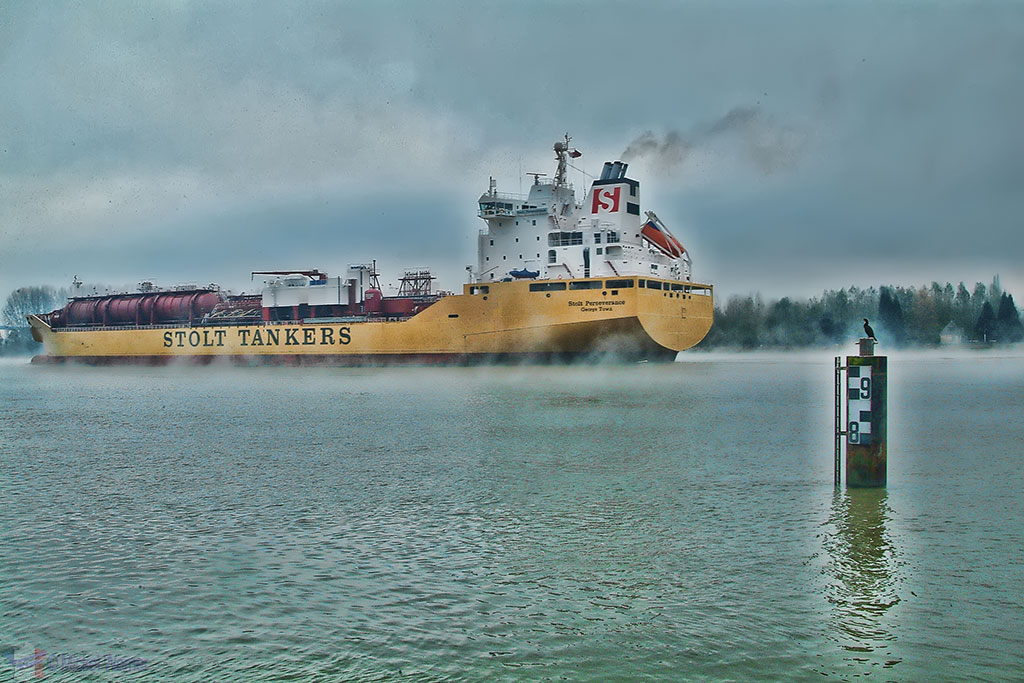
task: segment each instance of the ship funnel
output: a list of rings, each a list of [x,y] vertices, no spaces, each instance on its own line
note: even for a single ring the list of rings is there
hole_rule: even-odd
[[[625,178],[628,166],[628,163],[622,163],[621,165],[621,169],[619,177],[621,178]]]
[[[606,180],[612,177],[612,162],[605,162],[602,171],[600,175],[600,180]]]

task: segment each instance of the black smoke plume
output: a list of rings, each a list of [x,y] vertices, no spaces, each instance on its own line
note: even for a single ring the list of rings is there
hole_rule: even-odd
[[[715,121],[697,125],[687,132],[670,131],[662,137],[647,130],[631,142],[622,154],[621,159],[627,162],[643,158],[652,161],[661,169],[670,171],[684,168],[689,157],[698,152],[717,157],[736,156],[759,172],[768,175],[795,168],[801,157],[806,137],[795,128],[780,123],[757,107],[735,107]]]

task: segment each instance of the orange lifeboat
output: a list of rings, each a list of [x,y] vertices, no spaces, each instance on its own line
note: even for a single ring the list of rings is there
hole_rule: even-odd
[[[641,229],[641,235],[661,251],[672,258],[679,258],[686,252],[681,244],[675,237],[659,226],[655,220],[651,219],[644,224]]]

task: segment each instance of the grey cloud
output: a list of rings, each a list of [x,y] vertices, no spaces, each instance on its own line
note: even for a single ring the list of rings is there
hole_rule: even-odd
[[[705,263],[724,288],[752,274],[765,282],[781,270],[800,273],[808,261],[836,261],[834,272],[856,271],[855,260],[835,247],[864,231],[887,238],[893,261],[921,273],[933,266],[936,279],[958,279],[949,264],[1024,258],[1021,238],[1024,96],[1019,73],[1024,57],[1024,5],[999,3],[791,4],[637,2],[626,11],[614,3],[343,3],[305,1],[283,4],[224,3],[5,4],[0,11],[0,294],[33,279],[61,279],[76,258],[98,269],[123,267],[109,248],[131,235],[134,244],[157,244],[175,231],[237,236],[252,233],[297,261],[314,262],[327,250],[346,250],[333,225],[371,215],[363,200],[370,196],[392,208],[377,238],[381,253],[394,241],[436,250],[436,265],[459,272],[465,259],[441,243],[475,235],[474,200],[492,173],[513,191],[516,171],[551,170],[550,143],[569,129],[591,173],[624,147],[645,187],[644,206],[692,233],[698,277]],[[158,266],[158,252],[146,252],[145,276],[203,264],[217,278],[221,256],[215,251]],[[280,236],[259,219],[265,211],[305,228]],[[322,201],[331,202],[331,220],[317,218]],[[844,284],[808,277],[807,288]],[[451,203],[442,215],[432,197]],[[260,256],[250,245],[238,257]]]

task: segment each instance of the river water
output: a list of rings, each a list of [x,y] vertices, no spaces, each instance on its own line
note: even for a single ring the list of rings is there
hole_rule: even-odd
[[[0,680],[139,680],[583,680],[918,679],[1007,679],[1024,672],[1024,510],[1021,415],[1024,410],[1024,360],[1020,355],[982,352],[957,356],[939,353],[890,355],[889,484],[887,490],[835,490],[832,481],[832,355],[826,354],[731,355],[683,354],[677,364],[555,367],[420,368],[50,367],[5,360],[0,370]]]

